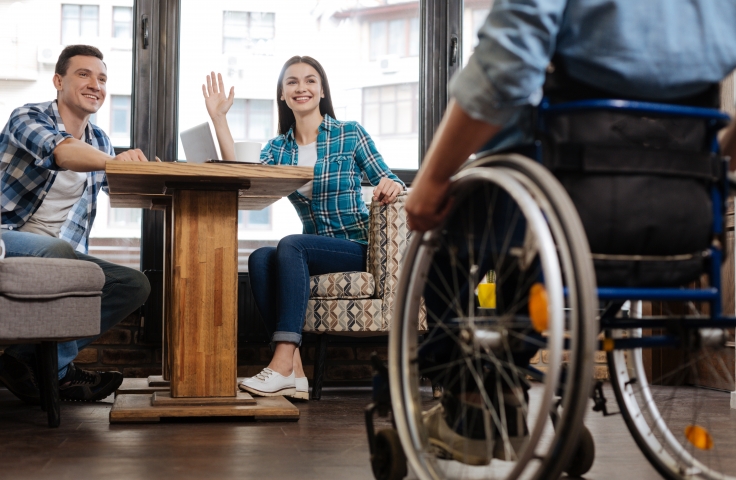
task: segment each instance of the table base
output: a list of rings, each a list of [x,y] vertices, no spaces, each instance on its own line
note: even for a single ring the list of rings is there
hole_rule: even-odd
[[[221,417],[243,417],[258,420],[271,421],[280,420],[295,421],[299,419],[299,410],[283,397],[256,397],[254,405],[210,405],[184,406],[152,406],[152,395],[144,394],[124,394],[117,396],[110,412],[109,419],[110,423],[125,423],[158,422],[163,418]]]
[[[148,387],[170,387],[170,380],[164,380],[163,375],[153,375],[148,377]]]
[[[256,401],[249,393],[238,391],[234,397],[177,397],[179,398],[172,397],[170,391],[159,391],[152,394],[151,403],[154,407],[177,406],[201,406],[224,405],[255,405]]]

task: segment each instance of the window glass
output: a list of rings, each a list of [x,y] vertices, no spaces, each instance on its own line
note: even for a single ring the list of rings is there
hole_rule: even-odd
[[[374,21],[370,23],[370,60],[376,60],[381,55],[385,55],[387,48],[387,40],[386,31],[387,23],[384,21]]]
[[[128,95],[114,95],[110,97],[111,105],[111,126],[109,134],[112,140],[113,137],[118,138],[116,137],[130,138],[131,114],[131,97]],[[116,143],[114,139],[112,143]]]
[[[397,55],[404,55],[406,52],[405,42],[406,38],[406,30],[407,20],[403,19],[399,19],[397,20],[392,20],[389,24],[389,37],[391,40],[389,43],[388,54]]]
[[[369,134],[388,166],[395,169],[417,169],[418,158],[419,1],[391,1],[389,7],[382,1],[330,0],[276,0],[269,2],[226,0],[207,2],[196,0],[180,0],[180,32],[198,31],[196,35],[181,35],[179,42],[180,56],[178,126],[180,132],[209,120],[201,92],[206,75],[213,71],[222,73],[226,89],[235,88],[235,101],[228,115],[229,126],[235,140],[267,141],[277,135],[278,115],[275,96],[277,79],[284,62],[294,55],[311,55],[322,64],[328,76],[336,119],[360,122]],[[291,203],[282,198],[268,209],[268,222],[264,211],[241,213],[239,233],[240,268],[245,268],[248,251],[267,242],[276,242],[285,235],[302,232],[302,225]],[[178,157],[184,159],[183,151],[179,143]]]
[[[462,64],[464,68],[473,52],[478,43],[478,32],[484,23],[493,5],[493,0],[465,0],[464,5],[463,28],[463,53]]]
[[[116,148],[126,148],[131,146],[131,110],[133,50],[133,0],[78,0],[79,3],[57,0],[25,0],[0,3],[0,88],[0,116],[3,126],[14,109],[24,104],[50,101],[56,98],[56,92],[51,81],[59,54],[65,45],[81,43],[95,45],[103,53],[108,75],[106,99],[98,111],[90,116],[89,121],[107,133]],[[110,209],[107,195],[103,193],[98,196],[97,211],[90,237],[90,255],[139,269],[140,209]]]
[[[267,12],[224,11],[222,35],[223,41],[223,53],[240,54],[273,55],[275,27],[275,14]]]
[[[408,84],[389,85],[378,87],[368,87],[363,89],[364,109],[363,123],[367,127],[369,125],[374,126],[379,130],[382,136],[415,135],[418,130],[418,83],[406,83]]]
[[[99,34],[99,5],[94,5],[62,4],[61,33],[61,43],[64,45],[79,43],[94,43]]]
[[[113,38],[120,39],[131,40],[133,30],[132,26],[133,12],[131,7],[113,7]]]

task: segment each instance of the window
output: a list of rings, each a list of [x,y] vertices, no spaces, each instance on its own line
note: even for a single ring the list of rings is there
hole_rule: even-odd
[[[222,49],[223,53],[240,54],[249,53],[259,55],[273,55],[274,51],[275,21],[275,13],[224,11],[223,18]]]
[[[123,137],[130,138],[131,116],[131,97],[128,95],[112,95],[110,100],[111,108],[110,137]]]
[[[400,57],[413,57],[419,55],[419,20],[417,16],[412,18],[407,18],[388,20],[372,21],[369,28],[370,32],[370,60],[377,60],[386,55],[394,55]]]
[[[113,7],[113,21],[112,34],[113,38],[120,39],[131,40],[133,32],[133,11],[132,7]]]
[[[264,142],[277,136],[278,113],[275,94],[277,79],[283,62],[295,54],[312,56],[321,63],[327,73],[336,119],[344,121],[358,121],[365,127],[387,165],[393,169],[417,169],[419,154],[418,116],[419,46],[419,1],[391,1],[390,7],[383,1],[332,0],[328,1],[281,0],[270,2],[227,0],[212,3],[199,0],[179,0],[180,35],[177,47],[179,69],[177,107],[178,132],[209,120],[202,96],[202,85],[211,71],[222,74],[226,91],[234,88],[236,98],[228,114],[228,123],[234,140]],[[247,258],[253,248],[275,244],[286,235],[302,233],[303,227],[295,210],[287,198],[281,198],[264,211],[242,211],[239,216],[239,269],[247,270]],[[370,51],[389,62],[384,68],[379,61],[369,59]],[[262,5],[270,11],[258,13],[245,10]],[[184,158],[182,145],[178,142],[177,158]],[[371,92],[378,93],[377,99],[367,101]],[[388,92],[381,96],[381,89],[386,83]]]
[[[68,45],[78,43],[84,43],[80,39],[96,38],[99,34],[99,6],[95,5],[82,5],[62,4],[61,33],[61,44]]]
[[[257,229],[271,229],[271,207],[267,207],[257,211],[238,211],[238,229],[244,229],[252,228]]]
[[[415,134],[418,130],[418,83],[408,83],[407,84],[389,85],[363,88],[363,125],[368,131],[380,136],[389,135]]]
[[[469,59],[478,44],[478,32],[485,22],[493,4],[487,0],[467,0],[465,3],[463,18],[462,66],[466,66]]]
[[[109,208],[108,219],[108,226],[116,228],[129,228],[140,229],[141,223],[142,211],[141,209],[119,208]]]
[[[274,136],[273,105],[273,100],[243,99],[235,99],[233,105],[227,115],[231,132],[235,141],[266,141]]]

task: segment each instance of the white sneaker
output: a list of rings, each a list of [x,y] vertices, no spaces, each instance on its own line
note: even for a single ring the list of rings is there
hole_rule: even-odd
[[[295,384],[296,390],[294,395],[291,395],[292,398],[303,400],[309,400],[309,386],[307,377],[296,377],[295,380]]]
[[[291,396],[296,394],[295,379],[294,371],[290,376],[286,377],[268,368],[264,368],[260,373],[253,377],[247,378],[241,381],[238,385],[240,389],[259,396],[276,396],[287,395]]]

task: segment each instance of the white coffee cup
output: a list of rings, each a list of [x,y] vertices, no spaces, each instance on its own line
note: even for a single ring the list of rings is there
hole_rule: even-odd
[[[248,163],[259,163],[260,159],[261,143],[257,142],[234,142],[236,161]]]

